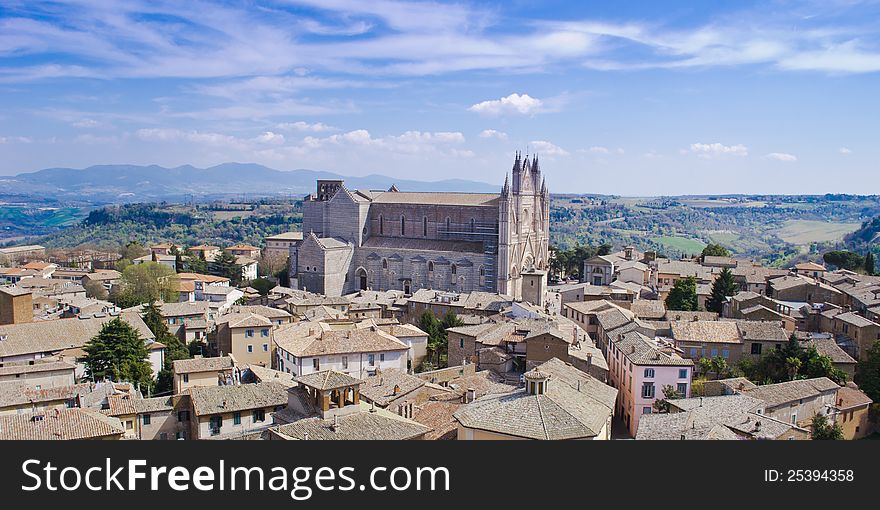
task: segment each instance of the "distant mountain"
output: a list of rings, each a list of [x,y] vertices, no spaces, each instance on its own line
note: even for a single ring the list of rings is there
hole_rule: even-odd
[[[268,196],[305,194],[315,189],[315,179],[344,179],[349,189],[387,189],[393,184],[402,191],[432,191],[499,192],[501,187],[482,182],[454,179],[431,182],[415,180],[398,179],[381,175],[370,175],[363,177],[348,177],[328,172],[300,169],[289,171],[280,171],[257,164],[225,163],[208,168],[198,168],[190,165],[168,168],[155,165],[146,166],[128,165],[98,165],[83,169],[51,168],[0,179],[0,187],[19,193],[66,199],[85,199],[98,202],[135,202],[165,200],[169,201],[195,199],[203,199],[242,194]]]

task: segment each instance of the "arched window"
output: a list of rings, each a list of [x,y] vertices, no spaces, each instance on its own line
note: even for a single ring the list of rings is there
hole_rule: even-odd
[[[452,275],[456,275],[457,273],[457,266],[454,264],[452,264],[451,267],[451,273]]]
[[[382,267],[383,269],[387,269],[388,267],[388,263],[387,259],[382,258]]]
[[[427,217],[423,217],[423,236],[426,237],[428,236],[428,221]]]
[[[406,222],[405,217],[402,216],[400,220],[400,230],[401,236],[407,235],[406,234]]]
[[[486,271],[484,266],[479,267],[479,283],[480,287],[485,286],[485,277]]]
[[[433,273],[434,269],[434,263],[431,261],[429,261],[428,264],[428,271],[429,273]]]
[[[382,235],[384,234],[384,219],[382,215],[380,215],[379,218],[379,234]]]
[[[471,232],[475,232],[475,219],[473,218],[471,218],[470,223],[470,228]]]

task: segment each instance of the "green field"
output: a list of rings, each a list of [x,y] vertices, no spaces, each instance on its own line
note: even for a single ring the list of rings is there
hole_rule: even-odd
[[[679,252],[687,254],[696,254],[701,252],[705,246],[704,242],[694,239],[670,236],[656,236],[651,239],[660,245]]]
[[[786,242],[797,245],[807,245],[814,242],[827,242],[842,239],[844,235],[853,232],[862,226],[858,223],[836,223],[813,220],[787,220],[784,224],[782,229],[777,232],[778,237]]]

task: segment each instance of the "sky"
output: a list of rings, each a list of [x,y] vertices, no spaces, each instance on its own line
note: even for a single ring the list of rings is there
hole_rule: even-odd
[[[96,164],[212,165],[231,161],[260,163],[283,171],[302,168],[359,176],[375,173],[416,180],[471,179],[501,184],[517,150],[538,155],[551,192],[601,193],[618,195],[880,193],[880,124],[880,6],[877,1],[594,1],[425,2],[380,0],[170,1],[157,0],[48,2],[5,0],[0,5],[0,176],[53,167],[80,168]]]

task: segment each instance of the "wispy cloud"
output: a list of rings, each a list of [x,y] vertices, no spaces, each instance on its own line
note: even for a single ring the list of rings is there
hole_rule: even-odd
[[[842,147],[839,149],[839,153],[843,155],[848,155],[852,153],[852,151],[850,148],[846,147]]]
[[[542,140],[536,140],[529,143],[529,148],[535,153],[544,156],[568,156],[570,153],[564,149],[548,141]]]
[[[793,154],[785,153],[773,152],[775,153],[770,153],[765,156],[766,158],[778,161],[791,163],[797,161],[797,157]]]
[[[685,153],[690,153],[697,154],[699,157],[709,159],[721,156],[748,156],[748,151],[747,147],[741,144],[731,145],[726,145],[716,142],[714,143],[694,143],[690,145],[689,150],[683,151]]]
[[[506,141],[508,139],[508,135],[505,132],[492,129],[487,129],[480,132],[479,137],[482,138],[494,138],[500,140]]]

